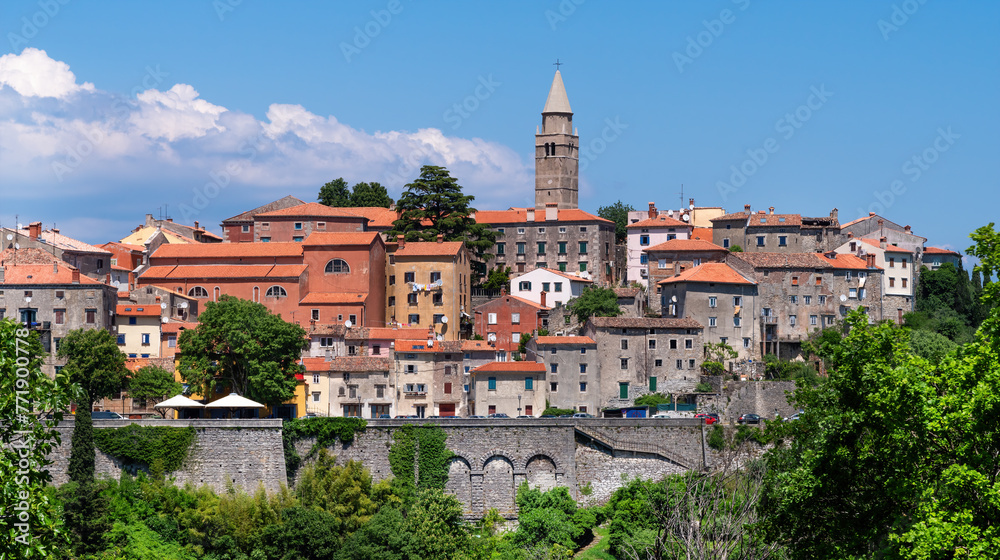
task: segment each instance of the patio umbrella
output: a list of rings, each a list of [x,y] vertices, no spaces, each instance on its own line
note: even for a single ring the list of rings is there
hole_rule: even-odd
[[[220,408],[229,409],[231,414],[233,408],[266,408],[266,406],[241,396],[234,393],[231,393],[225,397],[205,405],[205,408]]]
[[[172,408],[176,409],[191,408],[203,408],[206,406],[182,395],[178,395],[154,405],[154,408]]]

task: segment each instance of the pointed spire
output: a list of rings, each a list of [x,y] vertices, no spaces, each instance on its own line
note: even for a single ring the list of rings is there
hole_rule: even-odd
[[[559,69],[555,74],[545,106],[542,113],[572,113],[563,81]]]

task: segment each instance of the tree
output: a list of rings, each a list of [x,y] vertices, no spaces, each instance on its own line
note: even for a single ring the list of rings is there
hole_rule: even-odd
[[[618,303],[616,294],[613,289],[594,286],[589,286],[582,291],[580,296],[571,300],[567,305],[568,310],[574,315],[579,323],[584,323],[591,317],[612,317],[619,316],[622,312]]]
[[[405,186],[405,190],[396,205],[401,217],[393,223],[393,228],[386,234],[389,239],[403,238],[407,241],[434,241],[440,233],[445,241],[464,241],[474,256],[473,268],[478,276],[486,275],[485,262],[494,255],[489,252],[495,247],[497,233],[485,224],[477,223],[471,216],[476,210],[469,206],[475,196],[462,194],[462,188],[444,167],[424,165],[421,169],[419,179]]]
[[[354,185],[350,197],[350,206],[355,207],[378,207],[391,208],[393,201],[389,195],[387,189],[378,182],[361,182]]]
[[[741,246],[739,245],[732,245],[730,248],[730,252],[736,253],[740,252],[744,252]]]
[[[318,200],[321,204],[333,207],[346,207],[351,205],[351,194],[346,181],[342,178],[338,178],[323,185],[319,191]]]
[[[123,389],[129,372],[125,365],[126,357],[119,349],[115,337],[105,329],[79,329],[71,331],[62,340],[59,346],[58,355],[68,360],[62,371],[68,375],[71,382],[80,385],[87,397],[79,404],[90,407],[100,399],[113,397]]]
[[[507,266],[507,267],[500,265],[489,271],[487,279],[482,286],[485,289],[494,290],[498,290],[508,285],[510,280],[511,267]]]
[[[173,374],[158,366],[149,365],[140,369],[131,377],[128,383],[128,391],[133,400],[147,401],[147,405],[152,406],[166,399],[181,393],[181,384],[175,381]],[[160,410],[161,416],[165,416],[165,410]]]
[[[717,343],[704,343],[705,358],[708,360],[718,362],[724,362],[738,357],[738,352],[726,343],[724,342]]]
[[[391,485],[388,479],[373,484],[371,475],[361,462],[349,461],[341,467],[335,464],[336,458],[323,448],[315,462],[304,468],[294,491],[301,506],[324,509],[335,517],[337,534],[349,535],[367,523],[383,504],[395,498],[391,493]]]
[[[628,212],[635,211],[635,208],[619,200],[610,206],[603,206],[598,208],[598,216],[616,223],[616,243],[623,243],[627,236]]]
[[[183,380],[194,386],[201,387],[204,395],[210,395],[216,385],[227,386],[238,394],[265,404],[275,406],[293,397],[297,383],[295,375],[303,369],[297,364],[301,352],[308,344],[305,331],[301,327],[284,321],[261,304],[224,295],[216,302],[208,302],[196,328],[185,330],[178,341]]]
[[[60,439],[55,426],[62,418],[63,411],[69,409],[71,397],[79,396],[79,387],[72,384],[65,373],[58,373],[52,380],[40,370],[44,353],[36,332],[25,328],[11,319],[2,319],[0,323],[0,420],[0,505],[0,558],[48,559],[69,541],[56,505],[45,492],[45,485],[52,481],[47,467],[53,463],[49,458]],[[22,460],[28,461],[32,467],[26,469],[20,466]],[[52,414],[55,418],[45,419],[45,414]]]

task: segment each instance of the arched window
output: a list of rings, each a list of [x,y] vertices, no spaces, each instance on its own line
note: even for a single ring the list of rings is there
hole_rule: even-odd
[[[265,297],[286,297],[287,293],[283,287],[275,285],[270,287],[266,292]]]
[[[328,262],[325,268],[325,273],[349,273],[350,271],[348,263],[342,259],[336,258]]]
[[[195,286],[188,291],[188,296],[192,297],[201,298],[208,298],[209,294],[207,290],[200,286]]]
[[[255,302],[259,302],[260,296],[260,290],[258,286],[254,286],[253,289],[253,301]]]

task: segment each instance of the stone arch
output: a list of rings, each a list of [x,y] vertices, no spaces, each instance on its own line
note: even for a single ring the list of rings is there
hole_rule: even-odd
[[[502,515],[516,514],[514,478],[514,465],[512,461],[502,454],[493,454],[484,461],[483,472],[483,498],[484,512],[494,508]]]
[[[558,471],[564,471],[564,466],[561,460],[551,453],[550,451],[538,449],[534,449],[528,451],[524,456],[524,461],[521,465],[523,470],[527,470],[528,464],[537,457],[543,457],[552,462],[555,470]]]
[[[525,469],[527,482],[530,487],[546,491],[550,490],[556,486],[556,476],[557,466],[554,460],[549,456],[545,454],[535,454],[527,460]]]
[[[498,448],[494,448],[481,455],[478,462],[479,468],[485,468],[486,463],[494,457],[501,457],[503,458],[513,465],[516,465],[515,461],[510,458],[505,450]]]
[[[448,477],[445,488],[445,492],[455,496],[463,505],[465,512],[471,512],[472,502],[471,466],[469,461],[463,457],[455,455],[450,461],[449,466]]]

